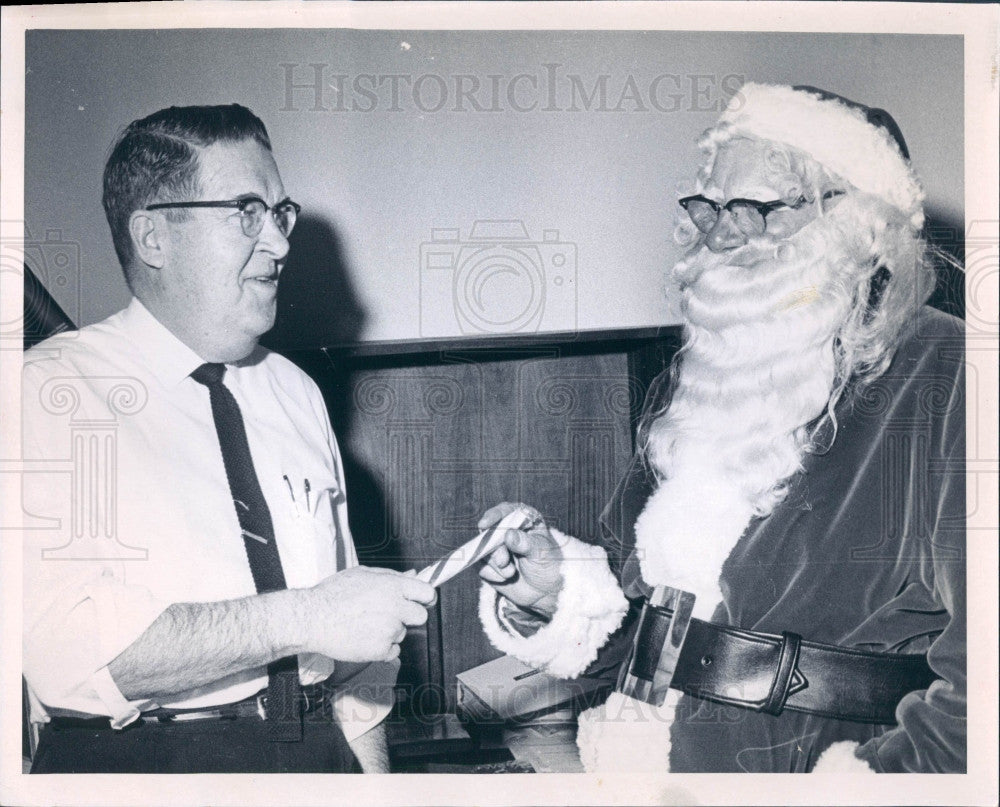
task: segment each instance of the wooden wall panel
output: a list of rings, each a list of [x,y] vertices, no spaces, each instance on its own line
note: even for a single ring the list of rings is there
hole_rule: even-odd
[[[324,388],[345,459],[352,531],[363,563],[402,569],[422,567],[474,536],[478,518],[487,507],[504,500],[525,501],[540,509],[554,525],[585,540],[597,538],[597,517],[631,453],[629,364],[625,352],[563,356],[558,349],[540,348],[494,358],[490,353],[442,355],[429,358],[306,367]],[[412,632],[404,646],[400,683],[422,691],[423,709],[454,706],[454,674],[499,655],[484,637],[478,618],[478,577],[472,571],[444,585],[428,628]],[[438,704],[426,685],[442,687],[446,697]]]

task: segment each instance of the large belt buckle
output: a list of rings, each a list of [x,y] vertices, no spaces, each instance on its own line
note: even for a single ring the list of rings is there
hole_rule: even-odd
[[[631,650],[619,678],[617,690],[625,695],[655,706],[663,705],[673,677],[692,616],[695,597],[693,593],[667,586],[656,586],[644,605]]]

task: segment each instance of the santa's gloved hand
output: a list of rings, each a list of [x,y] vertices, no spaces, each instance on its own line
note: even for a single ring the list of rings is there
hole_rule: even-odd
[[[563,583],[560,566],[563,556],[558,543],[539,512],[525,505],[505,502],[497,505],[486,512],[477,523],[480,530],[489,529],[515,509],[520,508],[536,517],[536,522],[527,530],[508,530],[501,545],[490,555],[480,571],[480,577],[521,609],[548,619],[555,612],[558,595]]]

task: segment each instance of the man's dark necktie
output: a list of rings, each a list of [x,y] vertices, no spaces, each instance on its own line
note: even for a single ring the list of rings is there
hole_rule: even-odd
[[[222,381],[226,367],[222,364],[206,363],[197,368],[190,376],[209,389],[211,407],[228,482],[241,529],[252,575],[258,594],[287,588],[275,539],[270,512],[261,490],[250,452],[241,411],[234,397]],[[268,664],[268,683],[266,707],[271,739],[275,741],[296,741],[302,738],[302,723],[297,656],[288,656]]]

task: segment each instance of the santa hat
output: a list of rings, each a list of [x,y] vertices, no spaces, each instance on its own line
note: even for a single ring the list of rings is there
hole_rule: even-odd
[[[922,205],[924,193],[910,164],[908,151],[898,126],[889,113],[881,109],[873,109],[825,91],[805,86],[787,86],[747,83],[731,99],[719,122],[736,132],[788,145],[810,156],[832,173],[844,179],[860,190],[878,197],[903,213],[915,230],[922,227],[924,219]]]

